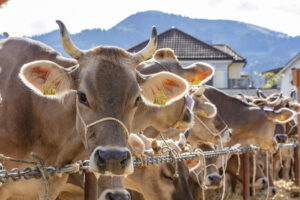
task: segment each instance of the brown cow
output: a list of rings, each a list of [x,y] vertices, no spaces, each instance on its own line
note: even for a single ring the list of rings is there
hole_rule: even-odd
[[[176,168],[174,163],[163,163],[158,165],[154,165],[138,168],[135,169],[134,174],[130,175],[126,178],[123,177],[123,181],[126,188],[134,190],[142,194],[146,200],[154,200],[158,199],[173,200],[182,200],[180,199],[193,200],[188,183],[189,171],[187,166],[184,161],[177,161],[177,171],[174,169]],[[148,156],[159,155],[165,150],[166,146],[164,142],[158,140],[150,139],[142,135],[131,134],[129,141],[135,153],[141,155],[141,156],[146,155]],[[171,140],[166,140],[168,146],[172,148],[177,150],[179,154],[181,150],[178,143]],[[180,140],[179,143],[183,143]],[[176,173],[178,174],[176,177]]]
[[[228,145],[231,146],[238,143],[242,145],[248,145],[252,144],[261,148],[261,149],[274,151],[274,143],[273,139],[275,127],[276,123],[286,123],[294,118],[295,112],[289,109],[285,108],[275,111],[264,110],[257,106],[250,105],[211,86],[206,86],[204,94],[217,108],[219,114],[225,122],[232,130],[232,138]]]
[[[93,194],[93,198],[99,200],[130,200],[130,196],[129,192],[125,189],[122,182],[121,177],[116,176],[112,177],[108,176],[99,176],[98,179],[98,187],[97,191],[92,191],[96,194]],[[84,197],[83,188],[83,183],[82,176],[70,176],[71,179],[76,178],[81,178],[78,180],[68,180],[73,183],[67,183],[64,187],[63,191],[58,196],[57,200],[82,200]]]
[[[208,99],[203,95],[204,88],[196,90],[192,90],[192,97],[195,101],[195,105],[193,111],[195,115],[194,126],[191,130],[192,133],[190,134],[189,141],[195,143],[199,143],[199,141],[206,142],[218,143],[220,139],[217,135],[219,133],[224,142],[228,141],[230,139],[231,135],[228,128],[224,122],[217,113],[216,107],[210,103]],[[185,67],[182,66],[176,57],[173,50],[168,48],[163,48],[165,49],[160,49],[155,52],[152,59],[146,61],[141,63],[137,68],[141,73],[146,74],[150,74],[159,72],[164,71],[168,71],[176,74],[184,78],[192,85],[198,85],[203,84],[209,80],[210,80],[214,73],[214,68],[211,66],[205,63],[198,62]],[[146,131],[149,136],[154,137],[162,130],[149,129]],[[214,135],[210,134],[211,131]]]
[[[205,165],[206,175],[204,178],[204,172],[203,163],[202,163],[197,160],[187,161],[190,169],[189,181],[189,185],[194,199],[200,199],[201,195],[202,189],[201,187],[205,187],[205,189],[215,189],[219,187],[221,183],[222,179],[222,175],[221,177],[218,170],[217,161],[218,163],[218,158],[214,157],[212,158],[206,158],[205,161]],[[199,147],[202,151],[212,151],[216,149],[211,145],[205,144],[200,144]],[[192,163],[196,161],[195,165]]]
[[[277,191],[274,185],[270,165],[267,169],[266,164],[266,157],[264,153],[258,152],[257,152],[255,157],[256,161],[255,171],[256,169],[255,176],[254,185],[256,193],[261,193],[265,195],[269,192],[269,195],[275,195]],[[233,155],[228,161],[227,166],[226,173],[230,174],[231,186],[232,192],[234,193],[239,191],[236,191],[236,186],[242,183],[243,181],[243,169],[242,164],[239,169],[238,166],[238,159],[237,155]],[[251,155],[250,160],[250,170],[249,168],[251,190],[253,193],[252,189],[253,189],[252,181],[254,173],[253,168],[253,158]],[[266,170],[269,170],[269,179],[267,179],[267,174]],[[269,183],[269,188],[268,186]]]
[[[47,165],[62,166],[69,163],[84,150],[84,144],[90,156],[91,164],[91,170],[99,173],[121,175],[132,173],[133,169],[131,154],[128,149],[127,142],[126,129],[130,129],[131,123],[139,100],[143,100],[150,105],[159,104],[168,105],[185,94],[188,86],[185,81],[178,77],[169,73],[163,73],[147,76],[141,75],[135,72],[135,67],[152,54],[156,46],[156,32],[153,28],[152,38],[143,50],[134,54],[129,53],[119,48],[100,46],[87,51],[82,51],[73,45],[63,24],[59,22],[64,49],[77,61],[63,58],[52,49],[39,43],[23,39],[11,38],[1,41],[0,60],[1,69],[0,90],[2,98],[0,109],[0,122],[1,152],[10,156],[30,160],[30,151],[38,152]],[[43,194],[43,186],[40,180],[30,180],[25,184],[21,181],[3,185],[0,189],[0,199],[6,199],[17,196],[27,199],[41,198]],[[49,199],[55,199],[67,179],[68,174],[49,180]],[[3,165],[6,170],[16,167],[20,168],[25,166],[8,162]],[[19,71],[23,84],[17,76]]]

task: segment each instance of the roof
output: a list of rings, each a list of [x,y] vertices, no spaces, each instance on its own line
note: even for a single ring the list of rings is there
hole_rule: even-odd
[[[266,71],[265,71],[261,73],[266,73],[271,72],[276,74],[284,68],[285,67],[281,67],[273,69]]]
[[[225,44],[213,44],[212,46],[232,56],[234,60],[234,62],[246,62],[246,59],[233,50],[232,48]]]
[[[176,28],[172,28],[158,35],[158,45],[157,49],[164,48],[170,48],[174,50],[174,52],[178,59],[185,60],[193,59],[204,60],[234,60],[233,56],[218,49],[200,40],[199,40],[192,36]],[[130,52],[137,52],[146,46],[149,40],[143,42],[127,50]]]
[[[300,52],[289,61],[288,62],[282,69],[283,70],[281,70],[277,73],[285,73],[287,69],[288,70],[291,66],[292,67],[294,62],[297,61],[300,57]]]

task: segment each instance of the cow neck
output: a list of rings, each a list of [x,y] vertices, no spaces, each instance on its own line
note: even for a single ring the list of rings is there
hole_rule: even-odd
[[[181,113],[179,117],[174,123],[172,126],[169,127],[175,127],[175,126],[183,117],[185,113],[184,110],[185,112],[185,108],[188,109],[189,109],[186,105],[187,99],[186,98],[188,97],[184,97],[184,102],[182,108]]]
[[[213,136],[217,136],[221,137],[221,134],[227,130],[229,130],[229,127],[228,126],[222,118],[217,114],[218,116],[222,121],[225,126],[224,128],[216,133],[211,130],[197,115],[194,115],[195,118],[209,131],[209,133],[213,135]]]
[[[84,144],[86,149],[88,149],[87,140],[87,134],[88,128],[106,121],[115,121],[119,123],[123,128],[125,130],[127,139],[128,139],[130,134],[129,131],[124,123],[118,119],[113,117],[105,117],[101,119],[100,119],[88,124],[86,124],[82,117],[81,113],[80,113],[78,105],[78,101],[76,97],[76,110],[79,117],[81,121],[84,126]]]
[[[206,90],[204,91],[204,95],[217,107],[218,113],[231,128],[233,128],[232,125],[234,125],[233,121],[240,121],[240,115],[241,115],[248,114],[244,112],[244,109],[235,109],[238,108],[249,108],[249,104],[247,104],[235,98],[230,96],[219,90],[215,88],[210,86],[206,86]],[[237,111],[239,112],[237,116]]]

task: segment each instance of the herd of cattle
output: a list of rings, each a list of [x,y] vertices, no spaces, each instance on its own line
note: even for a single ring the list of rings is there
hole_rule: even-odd
[[[222,187],[226,182],[226,192],[241,192],[239,186],[243,178],[238,155],[211,158],[177,162],[133,168],[133,161],[136,157],[142,160],[148,156],[168,154],[180,154],[188,152],[200,152],[240,146],[255,145],[269,154],[258,151],[251,159],[250,175],[252,195],[259,192],[271,196],[276,194],[276,188],[273,183],[274,179],[290,179],[292,175],[293,152],[288,148],[278,151],[276,144],[295,140],[297,133],[295,119],[300,110],[300,105],[291,98],[278,93],[266,97],[260,90],[256,97],[241,95],[232,96],[205,84],[214,74],[214,68],[204,63],[195,63],[187,67],[182,67],[171,49],[161,49],[156,51],[157,43],[156,30],[153,26],[151,37],[146,47],[137,53],[130,53],[117,47],[99,46],[83,52],[72,43],[65,26],[61,21],[57,21],[60,29],[62,43],[65,50],[73,59],[63,57],[56,51],[42,43],[28,39],[12,37],[0,40],[0,153],[8,156],[30,161],[30,152],[35,152],[44,159],[45,165],[64,166],[79,160],[90,159],[90,171],[94,172],[98,182],[93,185],[95,200],[127,200],[131,199],[160,200],[197,200],[203,198],[203,191]],[[63,174],[49,180],[49,199],[68,200],[83,199],[84,178],[80,174]],[[6,183],[0,186],[0,200],[41,199],[44,194],[44,187],[41,180],[32,179]],[[13,168],[25,168],[27,164],[2,161],[3,168],[9,170]]]

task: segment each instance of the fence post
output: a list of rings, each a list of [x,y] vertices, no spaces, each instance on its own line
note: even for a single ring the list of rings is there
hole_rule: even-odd
[[[296,149],[295,150],[295,169],[295,184],[298,186],[300,186],[300,147],[299,149],[300,141],[300,116],[298,115],[297,117],[298,123],[297,127],[298,131],[298,145]],[[299,103],[300,101],[300,69],[294,68],[292,68],[292,75],[293,79],[292,83],[297,87],[297,99]]]
[[[84,200],[96,200],[97,198],[97,180],[94,174],[90,172],[86,171],[84,174]]]
[[[250,194],[250,186],[249,182],[250,184],[249,173],[249,150],[246,150],[244,154],[243,155],[243,199],[245,200],[249,200]]]

